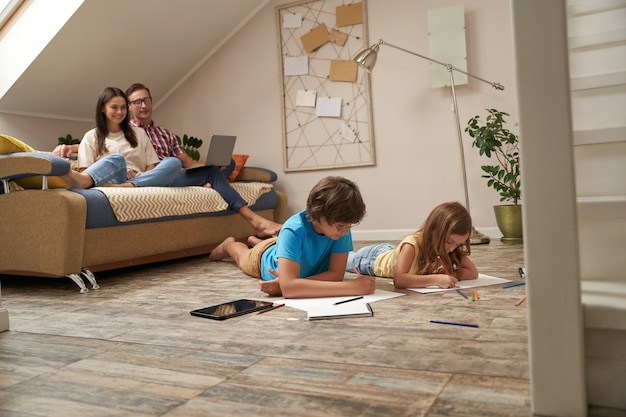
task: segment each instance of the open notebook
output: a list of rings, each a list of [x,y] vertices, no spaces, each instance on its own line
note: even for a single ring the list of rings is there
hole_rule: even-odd
[[[373,312],[369,304],[370,303],[354,302],[343,303],[345,304],[332,305],[334,304],[319,306],[307,310],[307,320],[318,320],[340,318],[363,317],[368,317],[373,316]]]

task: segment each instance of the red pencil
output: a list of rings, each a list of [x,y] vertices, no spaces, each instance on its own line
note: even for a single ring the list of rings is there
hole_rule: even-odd
[[[450,275],[450,273],[447,268],[443,262],[443,261],[440,256],[437,256],[437,258],[442,267],[444,271],[447,275]]]

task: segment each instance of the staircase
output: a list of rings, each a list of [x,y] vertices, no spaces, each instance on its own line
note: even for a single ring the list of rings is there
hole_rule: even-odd
[[[570,0],[567,4],[567,18],[576,186],[581,287],[584,323],[585,365],[587,400],[591,405],[626,409],[626,91],[626,0]]]

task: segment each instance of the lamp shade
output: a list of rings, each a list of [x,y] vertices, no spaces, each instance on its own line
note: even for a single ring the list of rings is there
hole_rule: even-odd
[[[361,67],[368,72],[371,72],[376,62],[377,58],[377,54],[379,50],[379,44],[375,44],[370,47],[360,52],[355,56],[353,60]]]

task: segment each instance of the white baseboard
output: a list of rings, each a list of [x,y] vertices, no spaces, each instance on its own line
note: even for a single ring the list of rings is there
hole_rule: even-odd
[[[354,241],[399,241],[416,230],[417,229],[397,229],[375,230],[360,230],[356,228],[352,230],[352,236]],[[489,228],[477,228],[478,231],[494,239],[498,239],[502,237],[502,235],[497,227],[493,227]]]

